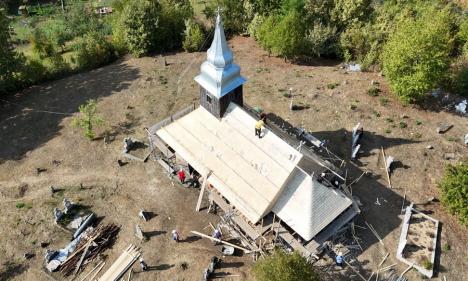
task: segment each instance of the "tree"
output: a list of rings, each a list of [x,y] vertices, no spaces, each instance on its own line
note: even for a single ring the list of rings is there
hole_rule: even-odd
[[[291,11],[281,19],[281,20],[275,27],[269,35],[273,38],[270,39],[273,42],[272,49],[273,52],[287,59],[292,59],[297,56],[301,54],[303,45],[304,31],[304,25],[299,14],[295,11]]]
[[[451,34],[451,16],[448,9],[440,9],[436,6],[432,6],[424,9],[417,18],[409,18],[400,23],[395,32],[391,34],[384,48],[382,56],[384,72],[388,78],[392,89],[399,97],[402,101],[411,103],[419,101],[424,98],[427,92],[437,87],[443,81],[447,78],[447,74],[450,61],[450,55],[453,43],[453,38]]]
[[[19,75],[24,62],[24,58],[16,53],[13,48],[13,45],[11,41],[9,25],[9,20],[6,16],[6,13],[4,9],[0,8],[0,93],[5,93],[17,87],[18,81],[18,75]]]
[[[72,125],[78,127],[82,128],[84,131],[84,136],[91,140],[95,138],[94,128],[100,125],[104,122],[102,118],[97,115],[97,103],[95,99],[90,99],[84,104],[79,106],[80,117],[75,117],[72,121]]]
[[[38,29],[35,29],[30,39],[30,42],[32,46],[32,50],[42,59],[54,56],[57,52],[55,48],[54,44],[42,29],[36,28]]]
[[[188,52],[192,52],[199,51],[203,46],[204,40],[205,38],[204,33],[200,25],[195,22],[194,21],[189,19],[185,21],[186,28],[184,34],[185,40],[184,38],[183,46],[184,50]]]
[[[306,51],[305,49],[306,54],[317,57],[324,56],[328,56],[333,55],[338,53],[339,46],[337,41],[338,37],[336,27],[330,26],[325,26],[320,23],[316,23],[313,27],[306,32],[305,41]]]
[[[124,7],[118,15],[118,19],[114,24],[113,31],[117,41],[122,42],[125,46],[134,56],[139,57],[147,53],[155,50],[157,41],[159,22],[161,11],[161,7],[158,1],[152,0],[136,0],[134,1],[129,1],[124,3]]]
[[[308,263],[306,259],[297,252],[293,252],[292,254],[288,254],[281,250],[276,250],[273,254],[259,261],[254,265],[253,270],[254,275],[257,281],[319,281],[319,275],[313,270],[312,265]]]
[[[158,25],[158,32],[156,38],[156,50],[159,51],[172,50],[181,48],[184,39],[185,21],[193,18],[193,10],[189,1],[187,0],[161,0],[161,11]]]
[[[468,224],[468,163],[466,161],[457,165],[447,165],[444,176],[439,183],[439,187],[442,192],[442,202],[448,207],[450,212],[458,216],[459,220],[462,224]]]

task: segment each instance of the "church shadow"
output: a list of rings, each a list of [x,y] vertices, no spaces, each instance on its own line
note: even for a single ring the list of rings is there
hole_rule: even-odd
[[[0,154],[0,163],[7,160],[19,160],[28,152],[41,146],[59,134],[63,127],[62,120],[79,111],[78,107],[90,99],[99,99],[128,88],[131,82],[139,77],[139,70],[127,65],[121,60],[113,64],[84,73],[73,75],[62,79],[33,86],[25,90],[3,97],[4,101],[0,101]]]

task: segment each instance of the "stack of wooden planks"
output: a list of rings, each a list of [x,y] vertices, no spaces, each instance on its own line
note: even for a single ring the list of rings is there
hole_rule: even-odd
[[[115,281],[119,280],[132,265],[137,261],[141,254],[140,250],[134,245],[130,244],[123,252],[119,257],[111,266],[97,281]]]

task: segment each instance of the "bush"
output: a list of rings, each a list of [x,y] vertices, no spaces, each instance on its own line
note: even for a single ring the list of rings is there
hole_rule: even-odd
[[[273,30],[266,35],[269,37],[268,41],[272,43],[271,50],[276,54],[287,59],[292,59],[302,54],[303,49],[304,27],[303,23],[302,23],[300,14],[293,10],[283,17],[277,24]]]
[[[313,27],[306,32],[305,41],[305,54],[318,57],[323,56],[329,56],[337,53],[339,49],[337,41],[338,37],[336,27],[330,26],[326,26],[321,23],[315,23]]]
[[[389,80],[391,88],[402,101],[408,103],[417,102],[423,99],[428,91],[437,87],[440,83],[446,79],[452,42],[450,26],[450,12],[446,9],[441,10],[434,6],[425,9],[419,17],[415,19],[410,18],[404,21],[390,37],[384,48],[383,55],[383,70]]]
[[[202,49],[205,38],[205,36],[201,26],[192,20],[186,20],[186,24],[185,22],[186,28],[184,33],[185,39],[184,37],[183,47],[185,51],[189,52],[193,52],[201,50],[201,47]]]
[[[468,161],[464,161],[464,162],[457,165],[448,165],[446,168],[445,173],[443,177],[439,183],[439,187],[442,193],[442,201],[448,208],[451,213],[457,215],[460,222],[464,225],[468,223]]]
[[[73,48],[76,53],[76,57],[75,59],[78,69],[90,69],[101,66],[110,62],[115,58],[112,47],[103,34],[97,31],[90,31],[84,35],[83,38],[80,38]]]
[[[280,250],[276,250],[273,254],[259,261],[254,265],[253,270],[254,275],[257,281],[318,281],[320,276],[313,270],[312,265],[308,263],[306,259],[297,252],[290,254],[288,254]]]
[[[41,29],[36,29],[33,33],[31,38],[30,41],[32,48],[33,52],[37,55],[42,59],[53,56],[56,54],[56,50],[53,43],[46,35]]]

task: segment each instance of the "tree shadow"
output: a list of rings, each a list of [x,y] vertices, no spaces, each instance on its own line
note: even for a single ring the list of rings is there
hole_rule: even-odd
[[[13,279],[17,276],[21,275],[27,268],[28,267],[22,264],[18,264],[10,261],[7,261],[2,264],[2,268],[0,271],[0,281],[5,281]]]
[[[132,81],[140,76],[137,68],[126,65],[124,61],[121,60],[113,64],[84,73],[78,74],[62,79],[34,86],[4,98],[8,102],[0,102],[0,148],[0,163],[7,160],[19,160],[29,151],[36,149],[57,135],[63,127],[61,123],[63,119],[78,111],[78,107],[90,99],[97,99],[108,96],[128,88]]]

